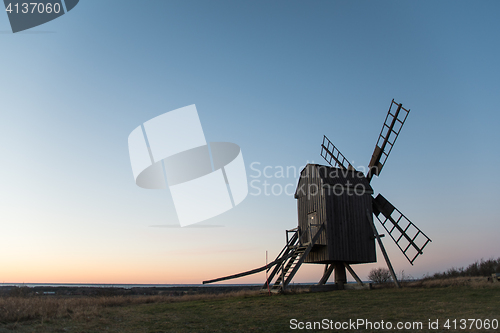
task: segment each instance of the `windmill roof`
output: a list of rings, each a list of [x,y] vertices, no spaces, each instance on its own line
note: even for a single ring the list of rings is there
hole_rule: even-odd
[[[366,193],[373,193],[373,190],[364,174],[360,171],[343,169],[317,164],[307,164],[301,172],[300,178],[298,184],[298,188],[300,185],[302,180],[311,176],[321,178],[323,186],[339,186],[343,188],[347,188],[362,187]],[[296,191],[295,198],[298,198],[298,193]]]

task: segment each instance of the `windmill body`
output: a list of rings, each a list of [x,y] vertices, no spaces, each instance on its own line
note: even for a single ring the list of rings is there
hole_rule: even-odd
[[[298,207],[298,227],[300,231],[300,243],[305,245],[309,243],[321,224],[324,223],[324,227],[310,252],[303,262],[308,263],[328,264],[338,262],[344,262],[350,264],[356,264],[376,262],[375,240],[369,219],[372,218],[372,198],[373,190],[363,173],[352,170],[345,170],[317,164],[309,164],[302,170],[295,195]]]

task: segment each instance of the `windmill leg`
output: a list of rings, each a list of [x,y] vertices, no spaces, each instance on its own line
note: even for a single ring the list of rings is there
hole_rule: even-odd
[[[347,270],[348,270],[351,275],[357,282],[359,284],[362,286],[364,285],[362,281],[361,280],[350,266],[345,262],[344,261],[344,265]]]
[[[324,273],[322,278],[321,279],[318,283],[318,285],[324,285],[327,281],[334,269],[334,265],[332,264],[329,265],[327,264],[326,263]]]
[[[338,289],[344,289],[344,285],[347,281],[346,273],[346,269],[343,263],[344,262],[335,262],[335,263],[331,265],[334,266],[334,275],[335,283],[338,287]]]
[[[390,272],[393,280],[396,285],[397,289],[401,287],[397,279],[394,271],[384,247],[381,239],[378,233],[371,217],[368,211],[367,212],[367,216],[379,245]]]

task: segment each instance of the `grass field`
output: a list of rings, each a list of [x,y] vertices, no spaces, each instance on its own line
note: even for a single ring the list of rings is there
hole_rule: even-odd
[[[395,326],[399,322],[422,323],[422,329],[413,329],[409,331],[440,332],[449,331],[442,327],[448,318],[453,329],[453,320],[457,318],[457,331],[480,331],[469,328],[470,320],[465,330],[460,329],[460,319],[481,319],[482,324],[488,319],[500,320],[500,283],[486,283],[468,279],[456,279],[449,283],[439,282],[400,289],[384,288],[369,290],[336,291],[320,293],[301,293],[269,296],[256,293],[235,293],[228,295],[212,295],[177,297],[152,296],[148,297],[52,298],[48,297],[28,298],[0,298],[0,313],[27,311],[25,306],[32,306],[31,310],[17,320],[4,318],[0,327],[0,332],[207,332],[276,332],[299,331],[313,332],[323,330],[290,330],[290,319],[296,319],[297,323],[318,322],[327,319],[328,325],[333,324],[333,331],[354,331],[334,328],[335,322],[346,322],[361,319],[372,321],[373,330],[361,325],[357,331],[366,332],[377,332],[375,325],[383,320],[386,326],[389,321],[394,327],[390,331],[398,331]],[[439,330],[428,329],[429,319],[433,322],[439,319]],[[498,332],[500,329],[482,331]]]

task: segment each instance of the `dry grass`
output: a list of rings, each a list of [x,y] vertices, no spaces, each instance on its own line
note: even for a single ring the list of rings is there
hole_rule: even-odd
[[[455,277],[451,278],[443,278],[435,279],[429,278],[416,281],[404,282],[399,282],[403,288],[435,288],[458,287],[481,288],[500,288],[500,283],[494,283],[486,277]],[[394,282],[387,282],[385,283],[376,283],[372,284],[372,289],[378,289],[395,288]]]
[[[182,296],[157,295],[153,296],[103,296],[99,297],[77,296],[56,297],[51,296],[13,297],[0,297],[0,332],[6,332],[14,329],[19,332],[105,332],[178,332],[209,331],[227,322],[227,327],[218,331],[243,331],[244,328],[253,327],[256,331],[281,332],[290,318],[352,318],[425,319],[438,313],[442,318],[456,316],[486,318],[493,318],[491,314],[496,314],[500,305],[500,282],[494,283],[484,278],[460,278],[426,280],[404,283],[405,288],[401,289],[392,288],[392,284],[387,284],[388,288],[370,291],[341,291],[313,294],[296,291],[286,296],[268,297],[256,291],[241,291],[222,294],[194,294]]]
[[[146,304],[155,303],[168,303],[192,301],[205,300],[213,300],[234,297],[246,297],[258,294],[258,291],[247,291],[246,290],[222,294],[207,294],[176,296],[164,296],[160,295],[150,296],[124,296],[102,297],[59,297],[45,296],[23,297],[4,297],[0,298],[0,323],[10,323],[31,320],[39,320],[43,322],[50,319],[63,318],[68,318],[78,320],[91,318],[99,315],[103,308],[121,306]]]
[[[435,279],[426,279],[418,281],[405,283],[405,286],[412,287],[422,287],[426,288],[445,287],[459,287],[484,288],[500,288],[500,283],[495,283],[488,281],[488,277],[453,277],[455,278]]]
[[[446,319],[461,318],[497,319],[500,306],[500,283],[483,284],[480,280],[478,285],[473,280],[467,281],[462,280],[449,280],[450,285],[429,285],[418,287],[398,289],[392,288],[372,290],[351,290],[316,293],[294,293],[270,297],[256,292],[240,292],[218,295],[191,295],[183,297],[160,296],[120,297],[75,297],[59,298],[51,297],[2,299],[9,302],[1,304],[10,308],[12,318],[23,318],[27,320],[0,324],[0,332],[10,332],[14,330],[19,333],[31,332],[44,333],[64,332],[111,333],[164,332],[186,333],[199,332],[251,332],[280,333],[289,330],[291,317],[306,321],[319,321],[325,318],[340,321],[359,318],[390,321],[420,321],[426,323],[430,320],[440,320],[441,326]],[[437,332],[424,328],[423,332]],[[14,314],[17,307],[19,314]]]

